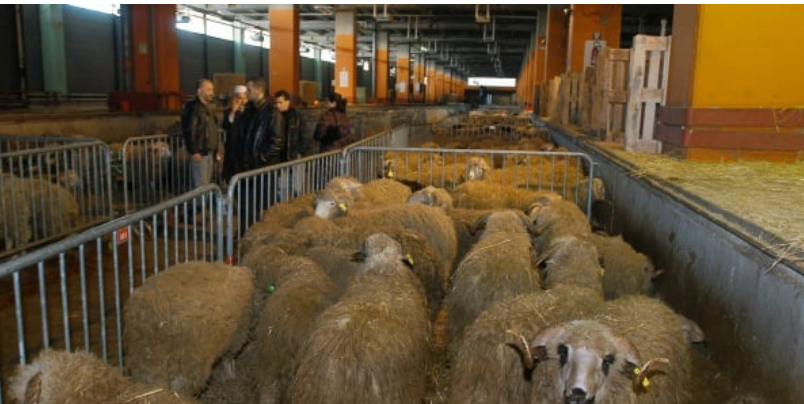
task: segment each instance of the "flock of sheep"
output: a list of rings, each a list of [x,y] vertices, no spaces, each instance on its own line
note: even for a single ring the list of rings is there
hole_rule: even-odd
[[[634,250],[623,238],[594,231],[582,208],[587,206],[584,180],[575,182],[568,193],[529,189],[517,180],[523,162],[503,156],[499,160],[464,156],[448,161],[434,152],[418,159],[388,153],[381,178],[364,184],[350,177],[335,177],[323,190],[272,206],[239,240],[240,266],[198,262],[176,265],[148,279],[124,304],[124,375],[90,354],[44,351],[32,364],[19,367],[6,394],[19,403],[366,403],[679,404],[696,402],[693,344],[705,340],[701,328],[653,296],[653,279],[660,274],[648,257]],[[551,143],[529,137],[503,147],[490,137],[479,148],[553,151]],[[749,397],[722,398],[731,403],[762,403],[761,399]],[[593,199],[606,199],[602,182],[594,182]],[[580,164],[553,164],[548,170],[579,170]],[[547,178],[583,178],[583,173],[571,171]],[[468,148],[453,139],[444,149]],[[426,170],[430,186],[417,185]],[[561,196],[577,194],[571,202]],[[560,188],[546,181],[548,189]]]
[[[241,240],[242,266],[195,262],[177,265],[147,280],[125,304],[125,377],[89,354],[46,351],[30,365],[19,368],[8,392],[19,402],[51,403],[62,402],[346,403],[695,403],[689,387],[694,376],[691,345],[704,337],[697,326],[651,295],[651,280],[657,273],[648,258],[617,237],[593,233],[586,217],[577,205],[552,192],[528,190],[481,181],[466,181],[451,191],[430,186],[414,192],[399,180],[379,179],[363,184],[349,177],[337,177],[321,192],[272,206]],[[436,381],[432,375],[436,367],[446,375]]]

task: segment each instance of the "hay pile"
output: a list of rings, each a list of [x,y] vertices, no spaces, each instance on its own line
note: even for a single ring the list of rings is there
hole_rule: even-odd
[[[758,233],[754,230],[749,233],[759,241],[770,245],[782,257],[798,262],[804,261],[804,193],[800,192],[804,184],[804,165],[800,162],[790,164],[756,161],[724,162],[705,162],[681,160],[664,155],[626,152],[619,150],[610,150],[614,154],[638,167],[632,174],[639,177],[652,176],[665,180],[767,231]]]

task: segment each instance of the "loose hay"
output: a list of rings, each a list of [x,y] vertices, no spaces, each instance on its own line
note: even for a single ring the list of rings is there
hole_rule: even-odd
[[[804,184],[804,164],[798,162],[787,164],[759,161],[719,162],[705,162],[682,160],[663,155],[610,150],[617,156],[638,166],[631,174],[638,177],[654,176],[669,182],[721,208],[766,231],[758,234],[756,230],[747,229],[753,237],[787,259],[796,262],[804,261],[804,245],[800,236],[804,233],[804,193],[800,192]]]

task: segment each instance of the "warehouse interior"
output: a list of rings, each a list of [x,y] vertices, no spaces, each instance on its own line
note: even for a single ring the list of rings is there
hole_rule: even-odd
[[[791,403],[803,395],[804,362],[792,360],[804,351],[804,269],[802,193],[804,136],[803,59],[792,50],[804,37],[798,25],[804,11],[795,5],[466,5],[338,5],[216,4],[102,5],[100,10],[73,5],[0,4],[0,160],[4,193],[18,177],[64,184],[61,173],[76,170],[81,178],[78,227],[38,237],[34,218],[31,244],[12,243],[8,214],[36,212],[61,195],[53,191],[23,210],[13,198],[3,199],[4,238],[0,252],[0,287],[4,291],[0,322],[10,325],[0,336],[0,402],[14,402],[13,372],[49,347],[91,351],[113,367],[127,364],[122,305],[156,273],[187,260],[243,264],[260,230],[278,231],[265,222],[259,201],[246,219],[239,200],[254,197],[249,184],[267,180],[274,187],[298,187],[269,205],[313,198],[325,185],[321,180],[306,182],[289,163],[200,189],[175,184],[175,165],[125,165],[140,148],[167,161],[181,153],[180,108],[195,97],[198,78],[209,78],[215,83],[215,111],[222,114],[235,87],[254,77],[266,77],[270,92],[288,90],[311,135],[324,110],[320,101],[332,91],[345,95],[356,142],[339,153],[310,155],[298,162],[309,173],[351,175],[366,184],[388,173],[387,162],[395,160],[394,179],[453,190],[462,182],[433,167],[483,157],[494,172],[566,161],[563,180],[550,179],[549,189],[567,197],[586,179],[593,202],[585,212],[594,230],[623,239],[655,264],[655,296],[700,327],[706,339],[689,343],[698,372],[688,390],[699,397],[671,402],[709,403],[744,402]],[[220,374],[206,381],[206,390],[187,394],[200,402],[250,402],[252,398],[231,393],[240,386]],[[429,373],[426,403],[449,403],[450,361]],[[87,262],[95,253],[100,268],[114,269],[114,277],[101,271],[79,270],[61,262]],[[592,178],[603,182],[606,193],[593,196]],[[230,366],[251,366],[235,357]],[[542,148],[526,148],[536,137]],[[530,178],[517,188],[534,188]]]

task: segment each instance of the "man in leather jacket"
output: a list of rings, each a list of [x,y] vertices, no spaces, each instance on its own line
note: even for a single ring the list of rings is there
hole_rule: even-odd
[[[214,83],[208,79],[199,79],[197,87],[196,97],[184,105],[181,115],[182,132],[186,149],[190,157],[190,171],[194,188],[208,184],[212,181],[213,159],[220,160],[221,154],[219,147],[219,138],[220,126],[219,121],[212,111],[214,99]]]
[[[275,126],[276,131],[283,134],[283,143],[281,149],[282,155],[281,160],[284,162],[301,158],[309,153],[311,144],[310,139],[304,134],[304,124],[302,114],[291,106],[290,94],[286,91],[282,90],[275,93],[276,104],[278,113],[276,117]]]
[[[265,97],[266,83],[264,79],[256,78],[247,81],[248,96],[250,101],[247,107],[245,118],[248,122],[244,145],[245,149],[243,155],[246,161],[244,162],[247,169],[256,169],[281,162],[280,155],[283,144],[282,133],[274,127],[274,116],[276,112],[274,104]]]

